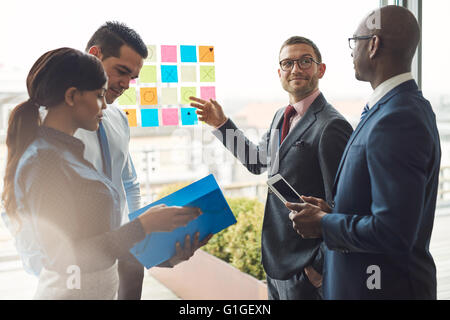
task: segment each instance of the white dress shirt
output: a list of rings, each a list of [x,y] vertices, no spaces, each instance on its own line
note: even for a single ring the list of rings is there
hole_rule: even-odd
[[[404,73],[393,77],[387,80],[382,83],[375,89],[370,98],[368,104],[369,109],[373,107],[382,98],[390,91],[401,84],[407,81],[412,80],[414,79],[411,73],[409,71],[408,73]]]

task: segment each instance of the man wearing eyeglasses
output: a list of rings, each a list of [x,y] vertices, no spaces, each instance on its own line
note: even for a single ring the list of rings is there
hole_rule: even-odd
[[[222,107],[214,100],[207,101],[193,97],[191,105],[198,108],[199,119],[216,128],[213,132],[232,153],[254,174],[261,174],[267,170],[269,178],[279,172],[299,194],[318,195],[331,200],[331,189],[340,159],[346,144],[352,132],[352,128],[342,115],[328,103],[318,87],[319,80],[325,75],[326,66],[316,45],[308,39],[296,36],[285,41],[281,47],[278,73],[282,87],[288,94],[288,105],[278,110],[273,119],[270,129],[263,137],[259,145],[253,144],[224,113]],[[323,253],[320,240],[304,240],[292,229],[292,223],[289,219],[289,211],[273,193],[268,192],[262,234],[262,263],[267,274],[268,292],[269,299],[280,300],[321,299],[321,292]]]
[[[411,64],[420,39],[419,25],[413,14],[404,7],[388,6],[377,10],[373,13],[381,17],[380,29],[371,29],[367,27],[372,15],[365,18],[350,41],[357,80],[370,82],[374,91],[363,111],[362,117],[344,152],[338,171],[333,191],[335,207],[331,208],[322,200],[315,198],[305,198],[306,204],[286,204],[294,212],[290,215],[295,229],[306,239],[323,238],[327,248],[325,257],[324,276],[324,298],[332,299],[436,299],[436,269],[429,247],[435,213],[441,157],[440,144],[435,115],[430,104],[423,96],[411,74]]]

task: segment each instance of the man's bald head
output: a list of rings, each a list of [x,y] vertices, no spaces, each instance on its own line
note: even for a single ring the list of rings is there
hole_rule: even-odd
[[[380,8],[369,15],[360,26],[368,34],[378,35],[381,40],[381,55],[388,55],[392,60],[403,64],[406,63],[411,63],[420,40],[420,29],[416,18],[409,10],[403,7],[390,5]],[[380,19],[379,24],[372,24],[368,21],[375,17]],[[376,29],[369,30],[372,26],[376,26]]]

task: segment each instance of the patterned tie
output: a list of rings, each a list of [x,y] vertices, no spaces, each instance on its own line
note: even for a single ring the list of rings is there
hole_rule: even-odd
[[[280,142],[281,144],[288,134],[290,129],[290,121],[293,116],[297,113],[294,107],[290,105],[286,108],[286,109],[284,113],[284,119],[282,127],[282,131],[281,142]]]
[[[111,158],[108,141],[107,138],[105,130],[102,122],[99,123],[99,128],[97,132],[98,140],[99,138],[100,147],[102,152],[103,170],[106,176],[111,180],[112,180]]]
[[[370,109],[369,108],[368,104],[366,104],[361,115],[360,123],[362,121],[363,121]]]

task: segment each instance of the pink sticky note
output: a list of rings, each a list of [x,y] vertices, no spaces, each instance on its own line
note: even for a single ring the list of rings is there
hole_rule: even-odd
[[[136,80],[135,79],[131,79],[133,80],[130,80],[130,84],[136,84]]]
[[[177,62],[177,46],[167,45],[162,45],[161,48],[161,61],[164,62]]]
[[[168,108],[164,109],[163,107],[162,112],[162,124],[167,126],[174,125],[178,125],[179,122],[178,117],[178,108]]]
[[[215,91],[215,87],[213,86],[208,86],[206,87],[200,87],[200,89],[201,99],[208,100],[211,98],[215,100],[216,98]]]

